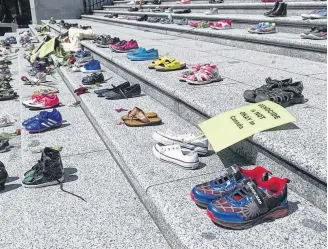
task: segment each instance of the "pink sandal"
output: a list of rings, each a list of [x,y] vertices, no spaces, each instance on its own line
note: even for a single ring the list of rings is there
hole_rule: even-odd
[[[208,66],[204,67],[197,72],[193,73],[195,74],[189,75],[186,79],[186,80],[189,84],[198,85],[202,85],[211,83],[216,82],[222,81],[222,79],[219,73],[217,66],[213,65]]]
[[[186,82],[187,77],[194,74],[196,72],[197,72],[203,68],[204,69],[209,66],[211,65],[209,64],[196,64],[192,66],[192,71],[186,71],[182,73],[177,76],[180,81],[185,82]]]

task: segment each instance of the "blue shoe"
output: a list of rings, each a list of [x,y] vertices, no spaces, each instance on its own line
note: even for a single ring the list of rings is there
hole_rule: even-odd
[[[25,126],[25,130],[29,131],[30,133],[34,133],[41,132],[54,128],[60,127],[62,124],[62,117],[60,113],[60,112],[55,109],[52,110],[54,111],[49,112],[43,111],[39,114],[23,122],[23,126]]]
[[[74,57],[81,58],[88,56],[92,56],[91,55],[90,51],[86,51],[80,50],[76,52],[73,54]]]
[[[83,72],[97,72],[101,70],[100,62],[98,60],[92,59],[87,63],[86,63],[82,69],[80,70]]]
[[[227,169],[225,173],[218,178],[195,186],[192,190],[190,194],[191,198],[198,206],[206,208],[208,204],[212,201],[222,197],[230,193],[240,186],[247,179],[253,180],[257,183],[267,180],[270,172],[266,169],[260,166],[258,166],[253,169],[247,170],[237,166],[232,166]]]
[[[132,56],[136,55],[140,53],[146,52],[146,49],[141,47],[142,48],[138,48],[137,50],[130,52],[127,53],[128,59],[131,55]]]
[[[310,14],[310,18],[313,19],[326,19],[327,17],[327,9],[318,9],[316,13]]]
[[[151,50],[142,49],[137,53],[129,55],[128,56],[129,59],[133,61],[138,61],[153,60],[158,59],[158,50],[156,49],[149,49]]]

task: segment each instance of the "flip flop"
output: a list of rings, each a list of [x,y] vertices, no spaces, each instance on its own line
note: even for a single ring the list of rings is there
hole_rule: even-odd
[[[123,121],[132,119],[135,119],[135,116],[137,112],[141,111],[141,109],[137,107],[135,107],[130,111],[129,111],[127,115],[122,116],[121,118]],[[154,112],[149,112],[145,113],[145,115],[147,118],[153,118],[157,117],[157,114]]]
[[[145,113],[141,110],[140,109],[136,111],[134,116],[133,116],[128,120],[124,120],[125,125],[131,127],[139,127],[150,126],[159,125],[163,122],[162,121],[159,117],[152,118],[148,118]]]
[[[155,66],[156,71],[164,72],[168,71],[172,71],[179,70],[186,68],[186,63],[182,63],[175,59],[171,60],[173,61],[168,61],[164,63],[159,65],[160,66]]]

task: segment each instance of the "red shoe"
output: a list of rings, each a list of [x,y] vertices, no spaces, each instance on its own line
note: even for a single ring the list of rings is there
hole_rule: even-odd
[[[58,96],[55,94],[41,94],[37,95],[33,95],[31,98],[31,100],[25,101],[22,103],[27,107],[33,109],[44,109],[53,108],[58,106],[60,102]]]

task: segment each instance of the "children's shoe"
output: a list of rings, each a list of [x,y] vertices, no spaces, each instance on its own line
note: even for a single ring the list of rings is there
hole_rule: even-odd
[[[116,52],[123,53],[134,51],[137,49],[138,49],[138,45],[137,41],[133,40],[129,40],[131,41],[127,42],[120,46],[112,46],[112,50]]]
[[[218,8],[211,8],[211,9],[204,12],[205,15],[214,15],[218,14]]]
[[[30,133],[34,133],[41,132],[54,128],[60,127],[62,124],[62,117],[60,113],[60,112],[55,109],[52,110],[54,111],[49,112],[43,111],[39,114],[23,122],[23,126],[25,126],[25,130],[29,131]]]
[[[272,220],[286,216],[288,214],[287,185],[290,179],[284,178],[271,177],[268,181],[256,183],[249,179],[244,182],[242,186],[237,189],[233,192],[221,198],[210,203],[207,208],[207,214],[212,221],[222,227],[230,229],[244,229],[252,227],[267,220]]]
[[[141,48],[136,51],[137,52],[132,52],[128,53],[128,58],[133,61],[138,61],[153,60],[158,59],[158,50],[156,49],[151,49],[147,50],[143,48]]]
[[[267,23],[260,23],[257,25],[253,27],[248,29],[248,32],[251,33],[263,34],[274,33],[276,32],[276,25],[275,23],[271,23],[265,22]]]
[[[248,170],[237,166],[230,166],[223,175],[215,179],[205,183],[197,185],[193,188],[190,194],[192,199],[198,206],[202,207],[206,207],[212,201],[222,197],[230,193],[242,185],[243,182],[247,179],[253,180],[257,183],[262,181],[266,181],[270,172],[266,169],[260,166],[258,166],[253,169]]]
[[[64,171],[62,162],[60,152],[51,148],[46,147],[42,153],[41,160],[39,160],[37,164],[33,166],[31,170],[30,170],[25,173],[25,177],[22,182],[23,186],[27,188],[35,188],[42,187],[59,184],[64,181]]]
[[[34,79],[32,79],[33,82],[37,84],[41,83],[45,83],[47,82],[46,78],[47,74],[42,72],[38,72],[40,73],[37,73]]]
[[[327,9],[320,9],[315,13],[310,14],[310,18],[313,19],[326,19],[327,17]]]
[[[99,83],[103,83],[104,81],[104,77],[102,73],[93,73],[93,74],[83,77],[82,82],[83,85],[91,85]]]
[[[3,153],[9,150],[10,149],[9,140],[7,139],[0,139],[0,153]]]
[[[0,128],[10,126],[14,124],[17,120],[12,116],[8,114],[3,114],[5,115],[1,115],[0,118]]]
[[[40,94],[40,97],[32,99],[33,100],[25,101],[24,100],[23,105],[28,108],[35,109],[47,109],[57,107],[60,103],[58,96],[55,94]]]
[[[218,23],[214,23],[211,25],[210,26],[212,29],[221,30],[231,29],[232,27],[232,21],[230,20],[222,20],[220,21],[216,22]]]
[[[181,1],[177,1],[176,3],[181,4],[187,4],[191,3],[191,0],[179,0]]]
[[[0,160],[0,191],[4,189],[5,189],[5,182],[7,181],[8,175],[8,174],[3,163]]]
[[[188,82],[188,84],[197,85],[199,85],[210,84],[210,83],[222,81],[222,77],[219,74],[219,73],[218,69],[216,65],[212,65],[205,67],[205,68],[198,71],[191,75],[190,75],[186,78],[186,82]]]
[[[93,59],[91,60],[81,68],[81,72],[88,73],[92,73],[99,72],[101,69],[100,62],[97,60]]]
[[[74,63],[75,66],[82,66],[89,62],[89,61],[93,59],[93,56],[89,55],[88,55],[81,57],[77,57],[75,62]]]

